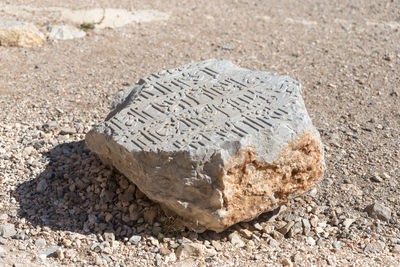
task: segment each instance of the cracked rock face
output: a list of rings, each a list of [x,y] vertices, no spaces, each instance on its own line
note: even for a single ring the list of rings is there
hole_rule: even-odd
[[[89,132],[86,137],[87,146],[106,163],[115,167],[135,184],[151,199],[160,203],[165,208],[181,216],[189,227],[197,231],[208,229],[220,232],[237,222],[250,220],[265,212],[269,211],[310,189],[314,183],[322,177],[324,169],[323,149],[319,136],[308,115],[301,96],[301,87],[299,83],[286,76],[240,68],[225,60],[208,60],[182,66],[178,68],[153,74],[140,80],[137,85],[120,92],[114,102],[114,108],[104,122]]]

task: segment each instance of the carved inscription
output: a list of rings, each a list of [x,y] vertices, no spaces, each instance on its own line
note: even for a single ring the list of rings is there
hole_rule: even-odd
[[[136,98],[130,100],[130,104],[106,122],[118,142],[128,143],[139,150],[164,146],[173,146],[176,150],[188,146],[196,149],[210,145],[218,141],[230,140],[234,138],[241,138],[247,135],[265,131],[273,127],[280,121],[290,121],[291,117],[288,109],[296,98],[299,85],[291,79],[263,72],[253,72],[243,69],[218,69],[214,62],[202,62],[186,65],[180,68],[164,71],[150,75],[138,82],[143,86]],[[277,81],[270,82],[271,78]]]

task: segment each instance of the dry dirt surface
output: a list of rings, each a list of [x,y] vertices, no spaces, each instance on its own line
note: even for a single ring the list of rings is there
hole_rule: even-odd
[[[0,47],[0,266],[282,266],[400,266],[400,75],[400,4],[398,0],[306,1],[221,1],[156,0],[86,1],[15,0],[0,2],[0,19],[31,22],[46,35],[48,25],[71,24],[60,16],[60,9],[118,8],[130,11],[147,10],[162,12],[164,20],[133,21],[121,27],[88,28],[84,38],[63,41],[47,39],[45,44],[33,48]],[[209,58],[225,58],[242,67],[286,74],[302,83],[305,103],[325,145],[327,170],[321,183],[307,195],[293,200],[284,207],[250,222],[238,224],[221,234],[210,232],[199,234],[181,229],[179,220],[166,215],[123,177],[114,171],[105,168],[87,148],[82,140],[89,129],[104,119],[109,110],[113,96],[126,86],[135,84],[141,77],[154,72]]]

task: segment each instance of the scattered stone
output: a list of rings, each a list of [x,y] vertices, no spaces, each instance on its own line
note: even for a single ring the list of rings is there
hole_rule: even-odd
[[[283,266],[287,266],[292,267],[293,265],[293,263],[289,260],[290,259],[284,258],[281,263],[282,263]]]
[[[0,225],[0,236],[4,238],[9,238],[14,236],[18,233],[17,232],[14,225],[12,224],[2,224],[4,225]]]
[[[299,221],[295,223],[291,228],[288,233],[288,237],[290,238],[294,238],[297,235],[303,232],[302,223],[303,222]]]
[[[35,243],[36,247],[41,248],[45,247],[46,245],[46,240],[42,238],[40,238],[36,240]]]
[[[45,37],[33,24],[24,22],[0,20],[0,45],[3,46],[29,47],[42,45],[45,41]]]
[[[391,209],[378,202],[375,203],[371,204],[365,208],[366,213],[367,212],[370,217],[379,219],[385,221],[389,221],[391,217]]]
[[[253,234],[250,230],[242,228],[243,229],[239,229],[241,230],[239,231],[242,236],[248,239],[251,239]]]
[[[6,213],[2,213],[1,215],[0,213],[0,221],[4,221],[8,219],[8,215]]]
[[[204,245],[196,243],[185,243],[178,247],[178,248],[176,252],[176,255],[178,259],[185,259],[191,257],[201,257],[199,256],[206,257],[210,257],[216,255],[216,251],[211,249],[207,249]]]
[[[306,238],[306,243],[312,246],[314,246],[316,243],[315,239],[312,237],[310,236]]]
[[[223,248],[220,242],[216,240],[212,240],[211,243],[212,246],[218,251],[222,251],[223,249]]]
[[[311,226],[310,223],[308,219],[302,219],[303,230],[303,234],[307,236],[307,234],[308,236],[311,230]]]
[[[52,39],[65,40],[69,40],[77,38],[82,38],[86,36],[86,32],[69,25],[54,25],[49,27],[49,37]]]
[[[263,227],[258,223],[256,223],[253,225],[254,229],[255,229],[259,231],[263,231]]]
[[[144,211],[144,217],[143,215],[145,222],[146,222],[151,225],[153,225],[155,219],[157,215],[157,209],[154,207],[150,207]]]
[[[352,224],[356,221],[353,219],[345,219],[342,224],[343,224],[344,228],[347,229],[352,225],[350,224]]]
[[[4,238],[0,236],[0,243],[1,245],[5,245],[7,243],[7,239]]]
[[[281,233],[277,231],[273,231],[271,234],[272,237],[276,240],[280,242],[281,241],[284,239],[284,235]]]
[[[103,234],[105,242],[106,241],[115,241],[115,237],[114,233],[107,232]]]
[[[60,133],[61,135],[74,134],[76,133],[76,129],[75,128],[67,127],[63,127],[60,129]]]
[[[136,244],[137,244],[141,241],[142,237],[138,235],[134,235],[129,238],[129,242]]]
[[[263,233],[270,234],[274,231],[275,227],[274,225],[270,224],[267,223],[263,228],[263,230],[262,228]]]
[[[379,175],[374,175],[371,177],[372,181],[380,183],[384,181]]]
[[[48,257],[57,257],[57,250],[61,247],[57,246],[52,246],[41,250],[38,252],[38,256],[42,259],[44,258],[44,259]]]
[[[288,233],[291,228],[292,228],[295,223],[294,221],[291,221],[289,222],[283,227],[279,229],[279,232],[284,235]]]
[[[63,249],[60,247],[56,250],[57,257],[58,259],[63,260],[65,256],[64,255]]]
[[[47,189],[48,185],[45,179],[43,179],[37,184],[36,189],[36,191],[40,193],[45,191]]]
[[[234,245],[240,248],[245,246],[245,244],[238,233],[235,232],[231,233],[228,237],[230,242]]]
[[[159,250],[159,252],[160,254],[166,256],[164,255],[168,255],[172,252],[167,248],[165,247],[161,247]]]
[[[396,244],[397,245],[394,245],[391,251],[393,252],[391,253],[395,253],[399,254],[400,252],[400,245]]]
[[[208,229],[220,232],[237,222],[253,219],[263,212],[270,211],[287,201],[290,195],[300,195],[323,176],[324,164],[322,146],[318,133],[311,123],[303,102],[299,83],[289,78],[266,72],[255,72],[238,67],[225,60],[210,60],[186,65],[174,70],[164,71],[142,79],[138,84],[123,91],[119,94],[115,109],[108,115],[107,120],[89,132],[86,137],[87,146],[107,164],[112,165],[138,186],[150,199],[159,202],[185,219],[187,226],[197,231]],[[253,99],[249,102],[243,100],[249,93]],[[205,87],[197,86],[198,78]],[[280,115],[270,116],[274,112]],[[185,190],[173,190],[181,187]],[[212,126],[213,131],[206,130]]]
[[[332,243],[332,247],[336,249],[341,249],[341,243],[339,241],[335,241]]]

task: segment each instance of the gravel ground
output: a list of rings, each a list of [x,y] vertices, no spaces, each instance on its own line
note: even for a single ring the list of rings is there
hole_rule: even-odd
[[[137,23],[114,29],[90,30],[85,38],[66,41],[48,41],[40,47],[28,48],[0,47],[0,240],[0,266],[154,266],[294,266],[400,266],[400,205],[399,201],[400,153],[400,5],[399,1],[288,1],[167,1],[120,0],[115,6],[109,1],[86,1],[14,0],[13,4],[17,12],[10,12],[10,2],[0,2],[0,19],[16,19],[34,23],[43,33],[50,24],[61,23],[55,14],[39,11],[46,7],[84,8],[105,7],[133,9],[155,9],[169,14],[169,20]],[[239,224],[220,234],[209,232],[198,234],[183,229],[176,218],[167,216],[121,175],[104,167],[83,143],[84,136],[92,126],[103,120],[117,91],[135,83],[140,78],[153,72],[208,58],[226,58],[243,67],[286,74],[302,82],[304,100],[315,125],[321,133],[325,145],[327,170],[323,181],[307,195],[296,199],[272,213],[264,214],[254,221]]]

